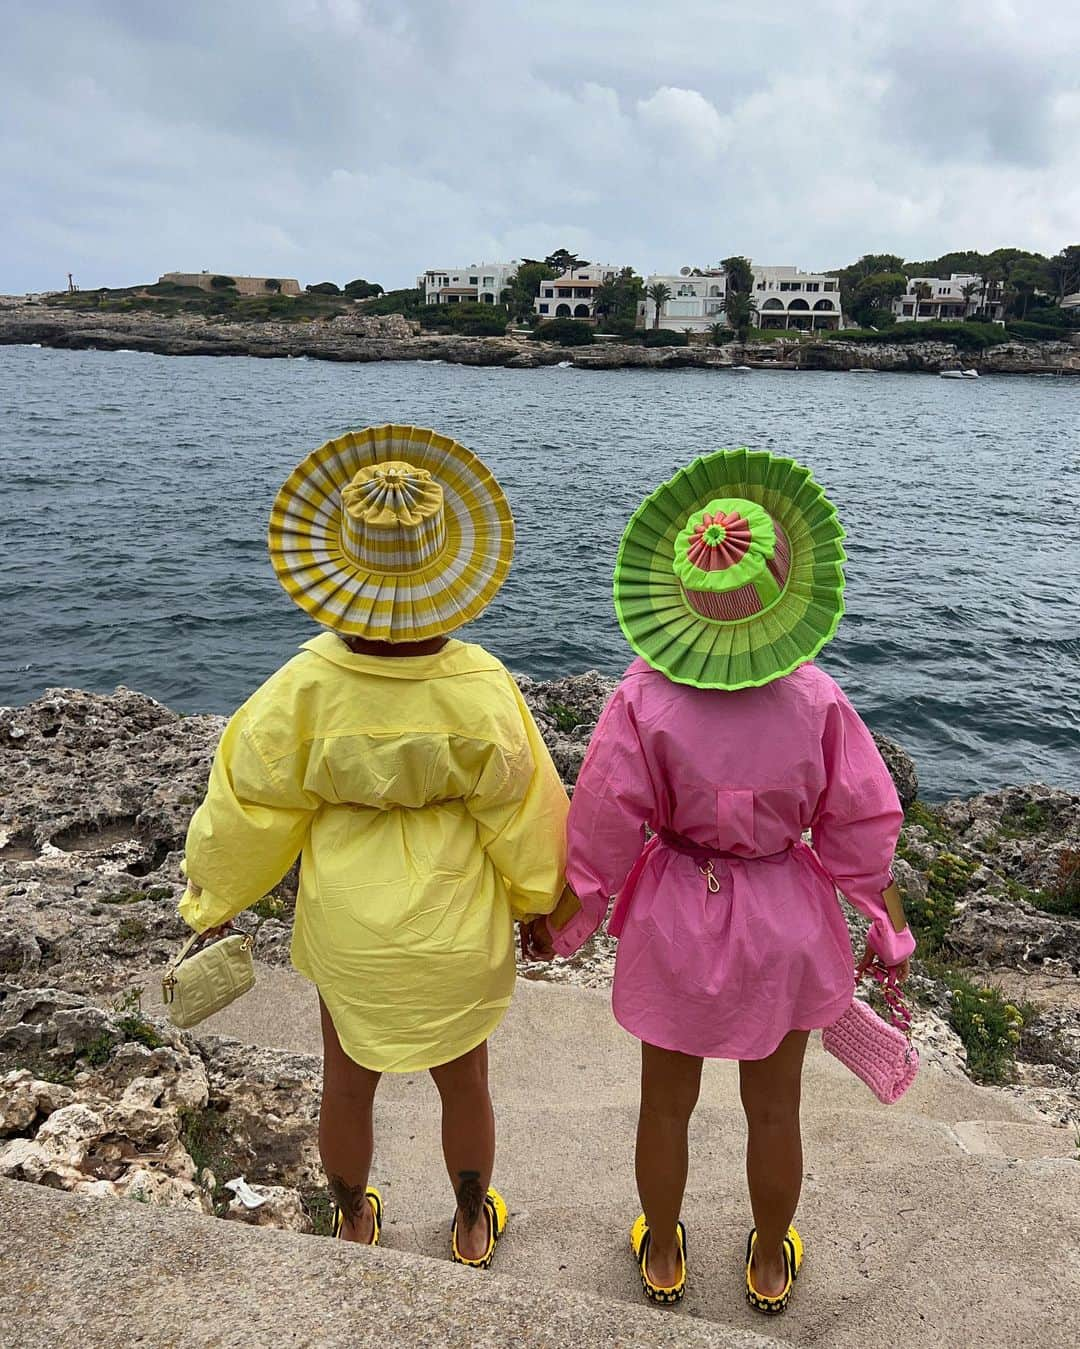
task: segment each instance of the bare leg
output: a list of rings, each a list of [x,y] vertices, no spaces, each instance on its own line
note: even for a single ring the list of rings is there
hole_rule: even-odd
[[[688,1171],[688,1125],[699,1095],[702,1059],[642,1043],[641,1099],[636,1146],[636,1176],[639,1195],[650,1231],[647,1271],[651,1280],[660,1287],[673,1287],[682,1272],[676,1232]]]
[[[329,1012],[320,997],[324,1054],[324,1075],[319,1126],[320,1153],[333,1197],[343,1213],[342,1239],[370,1244],[374,1230],[374,1216],[365,1195],[373,1152],[372,1108],[380,1074],[356,1064],[342,1049]]]
[[[488,1053],[486,1042],[462,1057],[430,1070],[442,1102],[442,1140],[445,1162],[457,1203],[457,1242],[460,1253],[470,1259],[477,1259],[485,1255],[489,1240],[489,1228],[484,1202],[493,1171],[495,1148],[495,1122],[488,1086]]]
[[[747,1173],[752,1208],[757,1234],[753,1268],[754,1285],[763,1296],[778,1296],[783,1290],[786,1280],[782,1243],[794,1216],[801,1191],[803,1162],[799,1116],[803,1062],[809,1031],[791,1031],[774,1053],[765,1059],[740,1061],[740,1093],[748,1124]]]

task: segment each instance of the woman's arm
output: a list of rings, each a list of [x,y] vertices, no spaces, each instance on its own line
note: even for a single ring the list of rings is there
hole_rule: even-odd
[[[516,745],[491,745],[476,788],[465,804],[477,823],[480,841],[496,869],[505,878],[514,917],[523,920],[550,913],[562,897],[565,881],[565,828],[569,802],[561,780],[534,719],[512,679],[508,676],[521,722]]]
[[[886,966],[898,966],[910,956],[916,946],[893,886],[891,868],[903,815],[892,779],[867,727],[838,688],[826,712],[822,738],[826,783],[811,826],[814,849],[839,890],[872,923],[866,940],[869,948]]]
[[[304,846],[318,799],[302,787],[302,754],[271,765],[260,748],[250,701],[230,719],[215,755],[206,796],[189,825],[183,869],[189,884],[179,906],[181,918],[199,932],[224,924],[260,898],[282,879]]]
[[[644,825],[654,814],[654,793],[631,706],[622,685],[616,692],[598,722],[573,792],[568,827],[567,879],[580,904],[580,911],[551,934],[556,953],[567,956],[581,947],[603,922],[612,896],[620,890],[644,844]]]

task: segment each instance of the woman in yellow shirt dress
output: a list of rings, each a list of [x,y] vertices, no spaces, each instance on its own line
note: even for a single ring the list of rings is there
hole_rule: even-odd
[[[483,610],[506,578],[513,550],[513,521],[506,499],[486,466],[458,443],[418,427],[386,426],[340,437],[308,455],[281,488],[271,515],[269,542],[274,567],[287,592],[326,629],[256,691],[231,719],[215,756],[208,791],[188,830],[181,915],[198,932],[220,927],[274,886],[299,856],[302,860],[292,948],[293,964],[318,987],[325,1045],[319,1148],[337,1207],[335,1231],[346,1240],[377,1242],[383,1202],[368,1180],[373,1147],[372,1104],[381,1073],[430,1070],[442,1099],[444,1156],[457,1202],[450,1252],[458,1262],[487,1267],[506,1222],[506,1204],[489,1184],[494,1160],[494,1121],[487,1083],[487,1039],[505,1013],[514,988],[513,921],[550,913],[563,890],[567,797],[531,715],[508,671],[484,649],[446,636]]]

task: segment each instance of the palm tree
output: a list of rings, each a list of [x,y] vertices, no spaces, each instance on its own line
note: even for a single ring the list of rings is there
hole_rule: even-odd
[[[722,345],[726,339],[730,330],[725,323],[716,322],[710,325],[709,331],[712,342],[714,346]]]
[[[656,282],[645,289],[646,298],[653,301],[655,308],[653,328],[659,330],[661,309],[672,296],[670,288],[664,282]]]
[[[757,307],[755,297],[747,292],[729,291],[725,303],[725,308],[728,324],[736,330],[740,341],[745,341]]]
[[[961,292],[965,301],[965,317],[975,295],[979,293],[980,289],[979,283],[974,281],[965,284],[961,289]]]
[[[914,312],[913,316],[916,321],[919,316],[919,309],[921,304],[929,301],[932,296],[932,291],[930,285],[924,281],[920,281],[914,285],[912,289],[915,297]]]

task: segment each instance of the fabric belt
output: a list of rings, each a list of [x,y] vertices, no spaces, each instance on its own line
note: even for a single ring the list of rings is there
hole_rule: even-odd
[[[788,854],[794,845],[789,845],[773,854],[748,856],[728,850],[710,848],[662,826],[657,832],[662,845],[670,849],[693,859],[701,867],[705,867],[710,863],[717,860],[760,861],[776,860]]]

